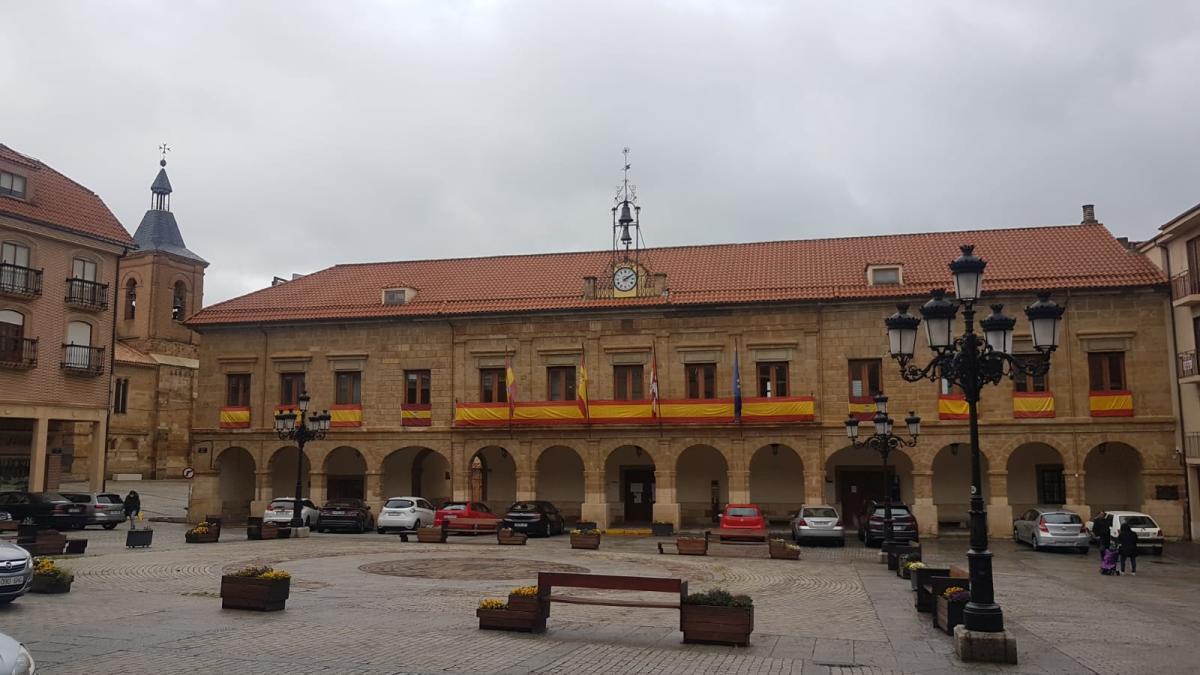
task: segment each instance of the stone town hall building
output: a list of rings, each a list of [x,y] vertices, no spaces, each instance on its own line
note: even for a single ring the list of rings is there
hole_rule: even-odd
[[[932,287],[952,287],[947,264],[967,242],[986,260],[985,302],[1003,302],[1013,315],[1045,288],[1066,308],[1063,337],[1049,376],[992,386],[981,401],[987,498],[993,533],[1009,534],[1012,516],[1035,504],[1062,504],[1081,513],[1114,508],[1142,509],[1157,517],[1169,536],[1182,534],[1184,483],[1176,453],[1166,336],[1169,301],[1165,275],[1116,239],[1085,210],[1084,223],[1068,226],[700,246],[548,254],[340,265],[203,309],[186,322],[202,335],[193,443],[210,451],[198,468],[191,513],[258,514],[271,499],[293,494],[298,450],[276,439],[272,417],[307,389],[316,409],[330,409],[335,427],[325,440],[309,444],[302,468],[313,500],[359,495],[378,507],[389,496],[418,495],[434,500],[478,498],[498,510],[520,499],[551,499],[570,516],[607,524],[658,521],[686,524],[708,521],[723,503],[755,502],[780,519],[803,503],[839,503],[851,524],[863,500],[883,494],[885,481],[877,455],[847,446],[843,423],[849,413],[863,413],[878,390],[890,395],[894,411],[915,410],[926,422],[919,446],[897,454],[891,483],[928,533],[964,526],[968,500],[969,450],[961,396],[932,383],[904,384],[889,357],[882,321],[899,301],[922,303]],[[735,371],[740,373],[743,411],[735,421],[732,397]],[[1017,325],[1017,351],[1032,350],[1024,318]]]

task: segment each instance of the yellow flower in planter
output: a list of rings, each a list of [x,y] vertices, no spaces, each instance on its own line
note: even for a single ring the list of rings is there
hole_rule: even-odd
[[[289,573],[285,571],[272,569],[259,575],[258,578],[268,580],[286,580],[291,578]]]
[[[479,601],[479,609],[506,609],[506,604],[503,600],[490,598]]]
[[[949,587],[943,591],[943,597],[950,598],[956,594],[956,593],[965,592],[964,588],[956,586],[951,586],[953,587]]]
[[[510,591],[510,595],[513,595],[521,597],[536,597],[538,592],[538,586],[524,586],[522,587],[515,588]]]

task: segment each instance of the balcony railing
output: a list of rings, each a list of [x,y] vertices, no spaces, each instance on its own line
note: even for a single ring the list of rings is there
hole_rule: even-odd
[[[0,367],[20,369],[34,368],[37,364],[37,339],[17,337],[0,337]]]
[[[1197,362],[1197,355],[1196,351],[1188,351],[1186,352],[1181,352],[1177,354],[1177,372],[1179,378],[1190,377],[1200,375],[1200,363]]]
[[[1192,459],[1200,459],[1200,433],[1193,433],[1185,433],[1185,453],[1187,458]]]
[[[65,372],[84,375],[101,375],[104,371],[104,359],[105,349],[101,347],[93,347],[81,345],[64,344],[61,366]]]
[[[42,286],[42,270],[6,263],[0,263],[0,293],[8,295],[23,297],[35,297],[41,294]]]
[[[67,278],[67,286],[66,301],[69,305],[85,309],[104,311],[108,306],[108,285],[83,279]]]
[[[1172,292],[1172,299],[1177,300],[1191,295],[1200,294],[1200,278],[1189,271],[1185,271],[1172,278],[1171,282]]]

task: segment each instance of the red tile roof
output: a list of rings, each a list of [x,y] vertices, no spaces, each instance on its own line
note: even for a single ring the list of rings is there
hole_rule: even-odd
[[[30,201],[0,195],[0,214],[59,228],[124,246],[135,247],[136,243],[98,195],[38,160],[21,154],[0,143],[0,159],[22,166]]]
[[[152,358],[146,354],[122,342],[118,341],[115,348],[115,358],[117,362],[139,365],[157,366],[157,362]]]
[[[339,265],[205,308],[187,320],[193,326],[300,320],[435,316],[567,310],[594,311],[599,309],[922,296],[932,287],[953,287],[947,265],[958,253],[958,245],[970,242],[988,263],[984,287],[989,292],[1132,287],[1165,284],[1167,279],[1147,258],[1122,246],[1101,224],[1063,226],[658,248],[643,251],[642,258],[651,272],[666,272],[669,297],[626,299],[584,299],[583,277],[607,275],[611,253],[600,251]],[[865,275],[868,265],[903,263],[904,286],[869,286]],[[410,303],[393,307],[381,304],[382,288],[411,287],[419,291]]]

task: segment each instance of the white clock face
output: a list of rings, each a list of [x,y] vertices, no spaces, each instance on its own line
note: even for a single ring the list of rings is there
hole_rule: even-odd
[[[626,292],[634,289],[637,284],[637,271],[631,267],[620,267],[615,270],[613,278],[614,286],[618,291]]]

